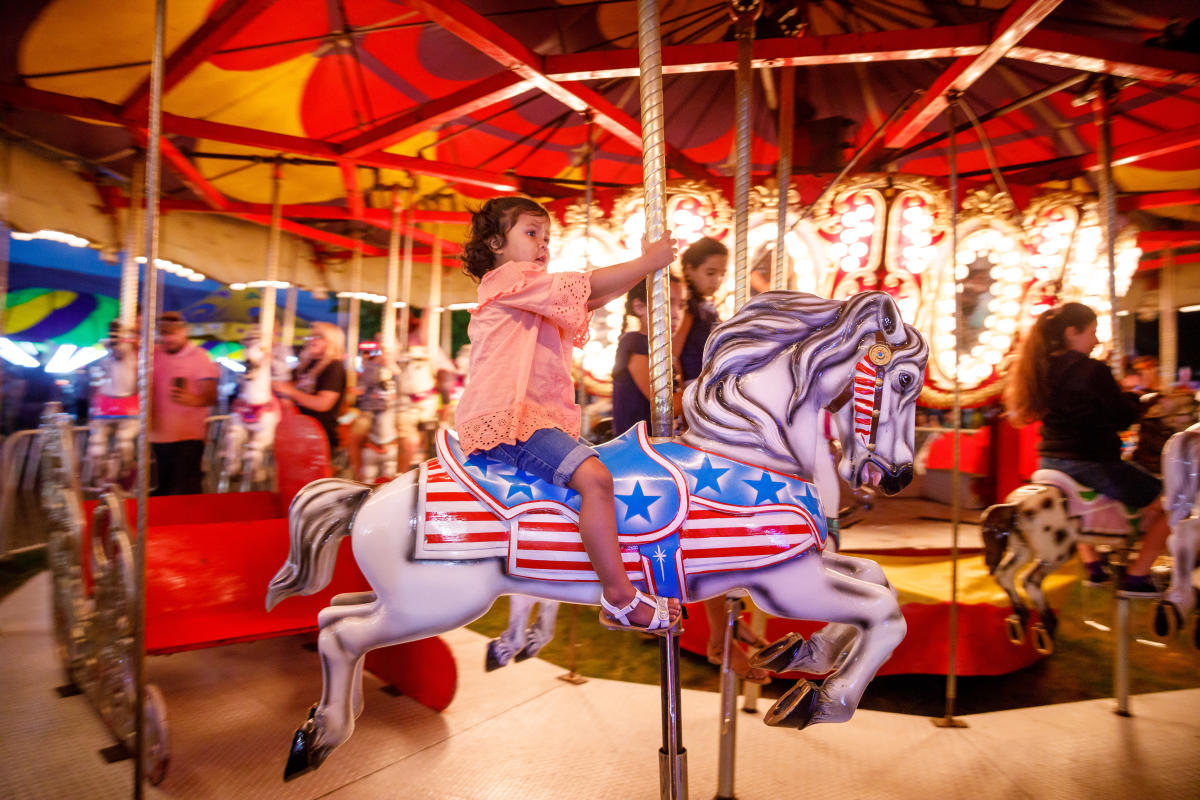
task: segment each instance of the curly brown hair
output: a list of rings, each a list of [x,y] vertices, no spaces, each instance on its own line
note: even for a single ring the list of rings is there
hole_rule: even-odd
[[[1098,319],[1096,314],[1089,306],[1076,302],[1069,302],[1044,312],[1038,317],[1020,348],[1017,360],[1008,376],[1004,394],[1010,420],[1017,427],[1041,420],[1047,411],[1049,403],[1048,375],[1051,356],[1067,349],[1065,334],[1067,328],[1084,329]]]
[[[477,282],[486,274],[497,267],[493,247],[502,245],[505,237],[512,228],[520,214],[527,213],[550,218],[549,212],[534,200],[519,195],[491,198],[472,214],[469,236],[463,247],[461,258],[464,273]]]

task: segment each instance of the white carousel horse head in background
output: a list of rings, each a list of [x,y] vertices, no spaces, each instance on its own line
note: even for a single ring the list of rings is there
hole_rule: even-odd
[[[135,445],[139,427],[138,417],[139,411],[137,379],[137,332],[115,320],[109,325],[109,336],[100,343],[108,353],[98,361],[101,377],[98,387],[90,402],[87,454],[93,482],[99,485],[120,480],[135,467]]]
[[[866,292],[838,302],[793,292],[769,292],[757,296],[709,338],[704,372],[683,399],[691,429],[680,442],[660,446],[690,453],[694,461],[727,458],[722,464],[775,486],[772,470],[814,502],[811,477],[830,458],[821,421],[829,413],[843,447],[838,471],[854,486],[873,482],[889,493],[900,490],[912,476],[914,413],[929,350],[917,330],[903,322],[893,298],[881,292]],[[426,560],[414,559],[419,527],[427,536],[446,523],[425,512],[425,477],[449,457],[439,438],[439,459],[377,488],[339,479],[315,481],[296,495],[290,510],[290,556],[267,590],[268,609],[288,596],[317,592],[330,581],[340,538],[349,534],[356,561],[374,592],[337,599],[317,617],[325,691],[296,736],[285,779],[314,768],[350,736],[361,704],[361,658],[372,648],[427,637],[467,624],[487,611],[499,594],[521,594],[540,599],[598,605],[601,587],[593,580],[538,580],[511,575],[504,557]],[[849,720],[875,672],[903,638],[906,626],[894,592],[875,562],[821,551],[816,541],[824,529],[820,504],[807,514],[805,541],[785,560],[699,567],[680,578],[682,591],[691,603],[744,588],[768,615],[836,622],[820,645],[806,650],[792,642],[773,652],[778,661],[832,670],[820,686],[802,680],[773,706],[765,722],[792,727]],[[675,530],[700,539],[724,504],[681,479],[679,508],[698,515],[694,524],[685,518]],[[730,512],[739,537],[753,537],[782,506],[769,504],[757,510],[748,507]],[[497,514],[492,525],[517,529],[521,516],[508,523]],[[462,507],[484,511],[490,507],[464,500]]]
[[[273,364],[267,363],[261,336],[257,328],[251,328],[242,339],[245,356],[245,371],[240,378],[237,398],[234,402],[225,432],[220,487],[225,492],[233,476],[241,476],[244,490],[253,482],[263,482],[266,478],[266,454],[273,445],[275,432],[282,415],[280,403],[273,393],[271,386]]]
[[[379,477],[390,479],[396,475],[399,445],[399,436],[397,422],[397,394],[393,369],[380,358],[367,361],[364,365],[361,381],[364,390],[357,407],[370,418],[369,428],[363,441],[362,454],[362,481],[373,482]]]
[[[437,429],[439,422],[440,397],[437,372],[438,367],[430,350],[425,345],[413,344],[398,358],[399,378],[398,416],[399,436],[412,447],[412,452],[425,452],[427,456],[432,456],[432,433]]]
[[[1160,636],[1170,636],[1184,624],[1197,606],[1196,589],[1193,584],[1193,573],[1200,555],[1200,424],[1195,424],[1187,429],[1170,436],[1162,452],[1162,472],[1164,481],[1163,502],[1171,532],[1167,544],[1173,560],[1170,585],[1156,608],[1155,629]],[[1200,621],[1193,632],[1193,642],[1200,649]]]

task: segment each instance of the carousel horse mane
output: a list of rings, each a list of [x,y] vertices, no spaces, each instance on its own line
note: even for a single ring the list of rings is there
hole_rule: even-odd
[[[899,361],[921,360],[929,349],[915,328],[903,322],[894,298],[881,292],[864,292],[843,300],[831,300],[800,292],[770,291],[753,297],[733,318],[715,328],[704,351],[705,366],[697,381],[685,390],[683,406],[689,429],[709,439],[750,441],[771,456],[800,461],[788,443],[784,430],[808,396],[822,370],[853,357],[865,337],[880,331]],[[740,378],[767,365],[789,349],[792,381],[785,420],[744,393]]]

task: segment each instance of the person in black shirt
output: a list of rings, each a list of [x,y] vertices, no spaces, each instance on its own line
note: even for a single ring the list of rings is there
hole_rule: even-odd
[[[682,321],[673,338],[673,352],[678,361],[685,386],[697,378],[703,366],[703,350],[713,327],[720,321],[711,299],[725,279],[728,266],[728,250],[724,244],[709,237],[703,237],[688,247],[681,256],[682,274],[688,290],[688,298]]]
[[[272,385],[277,394],[291,399],[301,413],[311,416],[320,423],[326,434],[332,451],[338,447],[337,422],[346,388],[346,373],[343,361],[345,346],[344,334],[337,326],[326,322],[314,322],[291,383],[277,382]]]
[[[1134,508],[1141,508],[1144,534],[1139,554],[1129,568],[1120,590],[1129,595],[1154,597],[1158,593],[1148,575],[1152,563],[1163,550],[1169,530],[1160,504],[1161,481],[1146,470],[1121,458],[1120,432],[1138,420],[1137,394],[1123,392],[1106,364],[1088,356],[1097,344],[1095,312],[1085,304],[1070,302],[1040,315],[1023,344],[1005,393],[1009,412],[1016,426],[1041,420],[1040,467],[1064,472],[1085,486]],[[1080,544],[1078,549],[1093,583],[1104,578],[1104,567],[1093,549]]]
[[[649,312],[646,300],[646,282],[640,280],[626,295],[625,312],[626,322],[631,316],[639,321],[637,330],[623,330],[618,342],[612,374],[613,390],[613,432],[618,435],[626,431],[639,421],[651,422],[651,399],[653,392],[650,382],[649,339]],[[673,328],[677,328],[682,315],[682,283],[676,276],[670,275],[670,322]],[[673,404],[672,416],[680,415],[681,389],[677,384]]]

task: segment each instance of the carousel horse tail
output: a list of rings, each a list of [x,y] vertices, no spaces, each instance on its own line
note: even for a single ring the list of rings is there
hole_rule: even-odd
[[[269,612],[279,601],[295,594],[309,595],[321,590],[330,582],[341,537],[349,535],[356,510],[373,490],[371,486],[344,479],[323,479],[307,484],[293,499],[289,509],[290,550],[287,560],[270,582],[266,598],[266,607]]]
[[[985,548],[985,561],[991,575],[995,573],[1007,550],[1009,537],[1015,527],[1017,510],[1016,505],[1011,503],[1003,503],[990,506],[981,515],[982,536]]]

